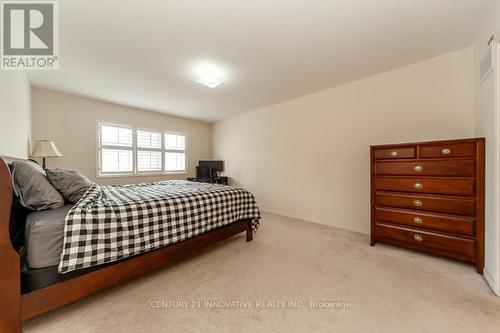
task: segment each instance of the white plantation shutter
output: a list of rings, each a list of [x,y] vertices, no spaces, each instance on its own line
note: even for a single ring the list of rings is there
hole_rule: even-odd
[[[105,126],[101,126],[101,145],[113,146],[132,147],[132,129],[127,127],[123,127],[113,126],[103,125]]]
[[[162,144],[161,139],[161,132],[147,131],[141,130],[137,130],[137,146],[138,148],[142,148],[161,149]]]
[[[162,171],[162,133],[153,131],[137,130],[136,134],[137,140],[137,172],[147,172]]]
[[[133,168],[132,165],[133,162],[132,157],[132,151],[121,150],[109,149],[102,149],[102,170],[104,173],[127,172],[131,172]]]
[[[170,150],[185,150],[185,136],[181,135],[166,133],[165,134],[165,149]]]
[[[158,171],[162,171],[162,155],[161,151],[157,152],[149,151],[137,151],[137,168],[139,172]]]
[[[179,153],[165,152],[165,170],[168,171],[185,171],[185,153]]]
[[[99,141],[100,173],[105,174],[130,173],[133,172],[133,133],[132,128],[123,126],[101,125],[99,132],[100,136]]]
[[[165,171],[170,172],[177,172],[186,171],[186,154],[185,149],[186,143],[185,136],[177,134],[169,133],[165,133],[164,137],[165,147]]]

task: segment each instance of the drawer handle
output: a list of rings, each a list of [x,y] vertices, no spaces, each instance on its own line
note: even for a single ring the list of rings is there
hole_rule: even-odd
[[[417,234],[413,236],[414,239],[419,242],[423,240],[423,237],[420,235]]]
[[[422,189],[423,187],[424,186],[420,183],[415,183],[414,186],[415,189]]]
[[[392,157],[396,157],[398,154],[398,152],[397,151],[393,151],[390,153]]]
[[[414,222],[417,224],[421,224],[423,221],[424,220],[420,217],[414,217]]]
[[[442,154],[445,155],[449,155],[451,153],[451,149],[447,148],[443,148],[441,151]]]
[[[421,165],[417,165],[414,167],[414,171],[420,173],[418,172],[422,172],[423,168]]]
[[[417,207],[421,207],[422,205],[422,201],[420,200],[415,200],[414,202],[414,206]]]

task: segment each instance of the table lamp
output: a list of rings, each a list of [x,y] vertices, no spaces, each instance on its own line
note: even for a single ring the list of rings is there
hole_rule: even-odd
[[[35,142],[35,146],[32,154],[31,155],[32,158],[37,157],[41,157],[43,160],[43,169],[46,169],[46,158],[49,157],[59,157],[63,156],[59,150],[57,148],[53,141],[47,140],[38,140]]]

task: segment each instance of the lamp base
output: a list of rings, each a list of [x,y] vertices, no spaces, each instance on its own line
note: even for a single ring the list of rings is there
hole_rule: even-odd
[[[46,167],[46,159],[44,156],[42,159],[42,167],[45,171]]]

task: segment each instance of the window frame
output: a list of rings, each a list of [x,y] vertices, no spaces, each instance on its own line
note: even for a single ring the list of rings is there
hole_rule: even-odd
[[[172,131],[163,131],[162,138],[162,145],[163,151],[162,155],[163,161],[163,170],[165,173],[172,174],[178,174],[187,173],[188,163],[188,159],[187,148],[188,144],[187,137],[184,133]],[[165,168],[165,153],[168,153],[166,152],[179,153],[184,153],[184,170],[172,171],[166,171]],[[184,150],[170,149],[166,149],[165,146],[165,135],[168,134],[180,136],[184,136]]]
[[[134,129],[135,144],[136,148],[133,155],[134,159],[134,170],[137,175],[146,175],[163,174],[165,170],[164,167],[163,154],[164,142],[163,135],[163,131],[160,130],[138,127]],[[138,170],[138,151],[152,151],[161,153],[161,170],[143,171]],[[160,134],[161,139],[161,143],[160,148],[144,148],[138,147],[137,140],[137,131],[150,132],[155,132]]]
[[[188,138],[186,133],[182,132],[147,128],[121,124],[105,121],[97,121],[96,128],[96,178],[109,178],[132,177],[152,176],[173,175],[183,175],[188,174]],[[102,161],[102,150],[108,148],[132,151],[132,171],[120,172],[109,172],[103,173],[101,169]],[[104,145],[101,144],[101,126],[109,126],[127,128],[132,130],[132,148],[120,146]],[[138,171],[138,159],[137,154],[139,150],[144,151],[160,151],[162,167],[161,171]],[[153,148],[139,148],[137,145],[137,131],[144,131],[161,133],[161,149]],[[165,171],[165,152],[183,152],[185,159],[185,169],[177,171]],[[185,144],[184,150],[179,150],[165,149],[165,134],[171,134],[184,136]]]
[[[120,176],[133,174],[135,168],[134,164],[135,134],[133,127],[125,125],[102,122],[98,123],[97,136],[97,140],[98,144],[97,151],[98,159],[97,172],[99,176],[107,177],[110,176]],[[102,172],[102,153],[103,149],[112,149],[117,150],[132,151],[132,171],[112,172]],[[116,127],[130,129],[132,132],[132,146],[128,147],[111,145],[102,145],[102,137],[101,130],[102,126]]]

